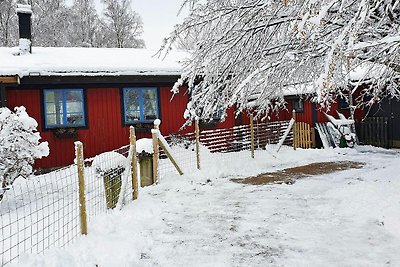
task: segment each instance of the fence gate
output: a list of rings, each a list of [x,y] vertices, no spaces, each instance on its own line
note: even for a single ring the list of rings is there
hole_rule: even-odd
[[[295,130],[295,134],[294,138],[295,146],[299,148],[311,148],[315,147],[315,129],[308,124],[303,122],[296,122],[294,126]]]

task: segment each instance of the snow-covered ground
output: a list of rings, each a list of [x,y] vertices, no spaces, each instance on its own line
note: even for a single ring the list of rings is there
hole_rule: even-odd
[[[160,184],[142,189],[138,200],[117,211],[96,217],[89,225],[89,235],[80,239],[67,248],[49,250],[43,255],[25,255],[9,266],[227,266],[400,266],[400,210],[399,177],[400,156],[399,151],[379,149],[371,147],[360,147],[356,149],[296,150],[284,149],[278,154],[274,154],[271,149],[256,152],[256,159],[250,159],[247,151],[237,153],[239,160],[231,160],[224,163],[216,162],[203,167],[201,171],[192,172],[183,176],[173,175],[162,177]],[[345,160],[358,161],[366,164],[363,168],[310,177],[298,180],[292,185],[281,184],[256,186],[233,183],[230,179],[236,177],[244,177],[314,162],[339,161]]]

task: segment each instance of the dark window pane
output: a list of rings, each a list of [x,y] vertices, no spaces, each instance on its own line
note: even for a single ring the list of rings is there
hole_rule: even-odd
[[[83,98],[82,91],[78,90],[74,91],[73,90],[71,91],[67,91],[66,94],[66,101],[69,102],[83,102]]]
[[[152,120],[157,118],[157,97],[156,90],[152,89],[143,89],[142,92],[143,101],[144,115],[144,120]]]
[[[139,93],[138,90],[137,90],[130,89],[125,91],[125,105],[126,111],[134,110],[135,111],[139,111],[140,109]]]
[[[296,112],[303,112],[304,109],[303,102],[304,104],[303,99],[296,99],[294,100],[293,101],[293,108],[295,111]]]
[[[83,115],[83,96],[81,91],[67,91],[66,94],[66,105],[67,113],[82,113]]]

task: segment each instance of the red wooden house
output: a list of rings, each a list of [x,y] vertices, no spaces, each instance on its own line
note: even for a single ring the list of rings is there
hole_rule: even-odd
[[[159,117],[163,122],[160,128],[163,134],[193,131],[190,127],[183,130],[179,130],[185,122],[183,115],[188,102],[188,95],[185,88],[172,98],[171,88],[180,75],[180,66],[178,61],[184,57],[184,53],[174,52],[163,61],[155,56],[155,52],[141,49],[60,48],[39,48],[33,47],[32,54],[18,55],[10,48],[0,48],[0,76],[2,91],[2,103],[11,109],[22,105],[26,107],[28,114],[37,120],[42,139],[49,142],[50,155],[46,158],[37,161],[36,168],[46,168],[64,166],[72,163],[74,158],[74,141],[79,140],[85,144],[85,157],[91,157],[103,152],[128,144],[129,126],[134,124],[138,138],[149,136],[153,120]],[[228,118],[216,127],[231,127],[236,125],[232,110]]]

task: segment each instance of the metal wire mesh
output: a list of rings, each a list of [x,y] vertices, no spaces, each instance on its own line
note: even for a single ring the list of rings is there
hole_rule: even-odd
[[[62,247],[74,241],[81,233],[80,224],[78,178],[77,165],[72,165],[43,175],[35,176],[25,179],[20,178],[16,180],[0,202],[0,238],[1,244],[0,265],[2,266],[13,261],[20,255],[24,253],[41,253],[51,247]],[[131,165],[129,158],[130,144],[121,148],[105,153],[98,162],[98,166],[103,167],[111,166],[122,158],[123,167],[111,169],[106,172],[100,172],[92,165],[93,159],[85,159],[85,192],[88,221],[92,220],[96,215],[111,211],[117,204],[120,192],[124,193],[124,198],[127,202],[132,199],[132,192]]]
[[[21,253],[40,253],[51,247],[62,247],[71,242],[78,237],[80,233],[79,224],[79,214],[77,171],[75,165],[46,174],[26,179],[20,178],[16,180],[11,188],[5,194],[0,203],[0,214],[1,226],[0,230],[1,252],[1,265],[5,265],[18,257]]]
[[[243,125],[230,128],[207,130],[201,131],[199,135],[200,145],[200,165],[203,166],[211,165],[217,163],[222,164],[250,157],[251,141],[251,129],[250,125]],[[197,166],[196,164],[195,141],[195,133],[180,135],[170,135],[165,138],[170,145],[173,156],[185,173],[195,170]],[[277,144],[285,131],[289,125],[289,121],[278,121],[280,122],[258,123],[254,123],[254,139],[255,149],[265,149],[268,144]],[[160,177],[177,173],[176,169],[166,156],[164,151],[160,150],[160,154],[159,173]],[[286,145],[291,145],[293,141],[293,134],[291,131],[284,143]]]
[[[171,152],[176,161],[184,173],[192,170],[196,169],[196,164],[195,141],[195,133],[189,133],[184,135],[178,135],[176,134],[165,137],[172,150]],[[160,148],[159,173],[160,177],[164,177],[168,175],[177,173],[176,169],[166,155],[162,148]]]

